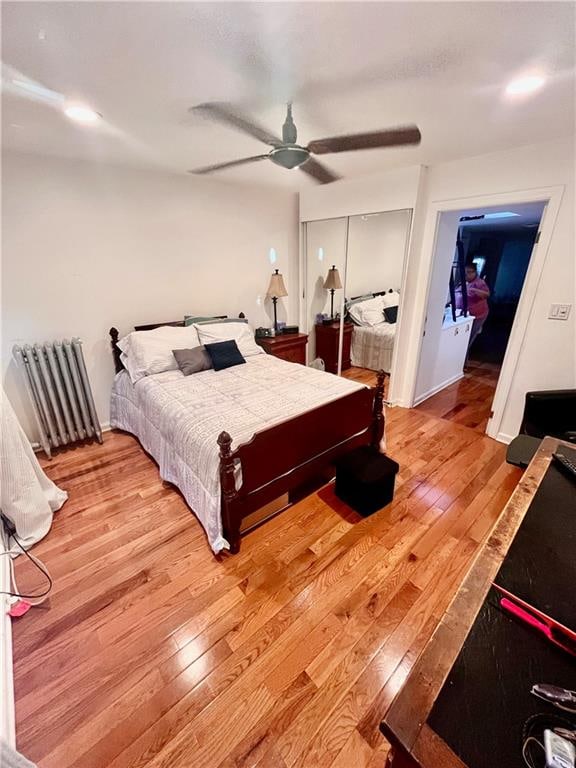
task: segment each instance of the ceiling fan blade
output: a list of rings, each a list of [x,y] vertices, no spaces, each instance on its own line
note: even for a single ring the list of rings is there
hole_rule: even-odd
[[[308,150],[315,154],[324,154],[366,149],[420,144],[421,134],[417,126],[410,125],[373,132],[339,136],[313,141],[308,144]]]
[[[236,129],[255,138],[264,143],[274,147],[282,143],[281,139],[277,137],[242,114],[232,105],[221,102],[216,102],[212,103],[204,103],[190,108],[189,112],[201,114],[209,118]]]
[[[266,153],[262,155],[254,156],[237,160],[207,166],[187,171],[192,174],[208,174],[217,171],[258,161],[266,159],[269,157]]]
[[[300,170],[307,174],[320,183],[325,184],[333,182],[339,179],[339,176],[328,169],[323,165],[314,159],[310,157],[305,163],[299,166]]]

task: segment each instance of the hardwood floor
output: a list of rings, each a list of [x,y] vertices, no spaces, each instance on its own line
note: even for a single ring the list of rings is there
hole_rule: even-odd
[[[317,768],[382,768],[388,748],[378,731],[379,722],[515,486],[521,471],[505,464],[505,447],[480,434],[483,374],[473,374],[458,385],[469,400],[457,413],[444,392],[414,410],[388,409],[387,452],[401,463],[394,502],[378,514],[363,520],[340,502],[329,485],[244,537],[240,555],[215,559],[201,530],[177,491],[159,480],[157,467],[131,436],[107,432],[104,444],[64,451],[45,464],[51,477],[71,494],[48,535],[33,551],[47,563],[55,582],[50,602],[13,622],[18,748],[42,768]],[[21,557],[16,564],[21,588],[35,583],[28,565]]]
[[[469,427],[484,434],[489,417],[496,387],[500,372],[500,366],[496,364],[470,361],[463,378],[422,403],[416,410]],[[352,367],[343,372],[344,377],[372,386],[376,384],[376,373],[364,368]],[[385,384],[385,395],[386,397],[389,378],[387,378]]]

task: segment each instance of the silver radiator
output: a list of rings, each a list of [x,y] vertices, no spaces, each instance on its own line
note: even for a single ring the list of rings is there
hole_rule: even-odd
[[[14,357],[24,372],[24,378],[31,400],[40,436],[40,444],[50,458],[52,449],[94,437],[102,444],[102,433],[96,411],[84,360],[81,339],[73,338],[71,342],[67,341],[13,347]]]

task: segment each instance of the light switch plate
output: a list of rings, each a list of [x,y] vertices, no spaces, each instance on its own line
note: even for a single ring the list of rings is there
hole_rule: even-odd
[[[567,320],[569,317],[572,305],[570,304],[552,304],[550,307],[548,318],[558,320]]]

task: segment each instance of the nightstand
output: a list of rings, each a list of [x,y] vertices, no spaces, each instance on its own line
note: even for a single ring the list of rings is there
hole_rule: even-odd
[[[338,367],[338,354],[340,323],[337,322],[326,324],[319,324],[314,326],[316,345],[316,356],[324,360],[326,372],[337,373]],[[351,367],[351,344],[353,328],[353,323],[345,322],[343,334],[342,371]]]
[[[282,334],[272,337],[266,337],[256,338],[256,343],[262,347],[267,353],[284,360],[305,365],[306,363],[306,346],[308,338],[307,334],[297,333],[299,334]]]

